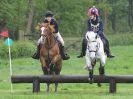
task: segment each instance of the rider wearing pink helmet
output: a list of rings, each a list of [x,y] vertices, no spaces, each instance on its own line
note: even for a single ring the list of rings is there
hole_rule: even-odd
[[[87,14],[90,16],[92,15],[96,15],[99,16],[98,8],[97,10],[94,5],[93,7],[89,9]]]
[[[87,22],[87,31],[93,31],[98,34],[103,42],[104,46],[104,50],[107,55],[107,57],[111,58],[115,57],[113,55],[112,56],[109,48],[109,42],[105,35],[103,31],[104,31],[103,27],[103,23],[100,17],[99,16],[99,12],[97,8],[96,9],[94,5],[93,7],[88,10],[87,14],[89,18]],[[79,56],[76,56],[79,58],[85,56],[86,49],[87,45],[86,39],[84,37],[82,44],[82,48],[81,52]]]

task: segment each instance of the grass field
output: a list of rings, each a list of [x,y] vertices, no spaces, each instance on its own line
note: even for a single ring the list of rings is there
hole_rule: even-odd
[[[45,90],[46,86],[45,84],[41,84],[41,92],[39,93],[32,93],[32,84],[15,84],[13,85],[14,91],[13,93],[10,93],[10,85],[9,66],[8,59],[6,60],[0,60],[0,99],[30,99],[28,98],[35,99],[133,99],[133,84],[117,84],[117,93],[113,94],[109,94],[108,91],[109,85],[107,84],[102,84],[102,87],[97,87],[97,85],[95,84],[77,84],[79,83],[73,84],[59,84],[57,93],[54,93],[54,85],[51,85],[50,89],[52,90],[48,93]],[[133,73],[133,46],[117,46],[110,48],[112,49],[112,53],[116,56],[114,59],[108,59],[106,65],[105,69],[106,71],[106,75],[127,74],[132,75]],[[16,75],[22,75],[26,74],[33,75],[41,75],[43,74],[41,70],[40,63],[38,60],[34,60],[31,58],[19,58],[21,59],[16,59],[12,60],[13,74]],[[74,51],[69,51],[70,56],[71,54],[71,59],[63,62],[63,67],[61,73],[62,74],[70,74],[68,75],[75,74],[79,75],[82,74],[87,74],[89,73],[85,70],[83,68],[85,64],[85,59],[83,58],[80,59],[76,58],[79,52],[72,50]],[[95,74],[98,74],[98,63],[95,69]]]

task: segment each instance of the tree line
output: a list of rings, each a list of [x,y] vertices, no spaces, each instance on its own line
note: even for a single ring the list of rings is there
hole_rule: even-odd
[[[60,33],[64,36],[83,36],[86,26],[86,20],[88,19],[87,14],[87,10],[94,5],[99,9],[99,11],[100,15],[103,20],[105,33],[113,33],[111,34],[120,33],[124,33],[128,32],[132,33],[133,29],[133,0],[0,0],[0,31],[2,31],[6,29],[8,29],[10,33],[10,35],[13,39],[18,40],[24,35],[26,36],[30,35],[35,36],[38,34],[35,28],[36,28],[37,24],[43,21],[44,17],[46,11],[50,10],[53,11],[55,19],[56,19],[59,25],[59,29]]]

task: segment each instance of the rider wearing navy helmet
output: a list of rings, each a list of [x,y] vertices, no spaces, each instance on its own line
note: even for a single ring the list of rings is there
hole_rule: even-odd
[[[107,55],[107,57],[112,58],[115,56],[111,55],[111,53],[109,47],[109,42],[105,35],[104,36],[103,27],[103,23],[99,16],[98,10],[94,7],[96,6],[93,6],[93,7],[89,9],[87,14],[89,17],[88,21],[87,22],[87,31],[93,31],[98,34],[103,42],[104,46],[104,50]],[[79,58],[85,56],[86,49],[87,45],[86,39],[84,37],[82,44],[82,48],[81,52],[79,56],[76,56]]]
[[[62,37],[59,32],[58,27],[58,25],[56,21],[53,17],[54,15],[52,11],[47,11],[45,15],[45,17],[43,23],[50,23],[50,25],[53,25],[55,30],[53,34],[57,40],[57,42],[58,40],[60,44],[59,48],[60,46],[60,51],[62,59],[64,60],[68,60],[70,58],[69,55],[66,54],[64,48],[64,41]],[[36,53],[32,56],[32,58],[37,59],[39,59],[40,48],[41,40],[39,39],[38,41],[38,45]]]

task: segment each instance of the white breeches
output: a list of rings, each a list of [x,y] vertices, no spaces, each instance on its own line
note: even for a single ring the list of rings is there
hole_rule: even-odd
[[[63,47],[64,45],[64,41],[62,37],[59,32],[58,33],[54,33],[55,38],[62,44]]]
[[[58,33],[54,33],[54,37],[62,44],[63,47],[64,45],[64,41],[62,37],[59,32]],[[38,46],[41,42],[41,44],[44,43],[45,43],[45,37],[42,38],[42,35],[37,42]]]

